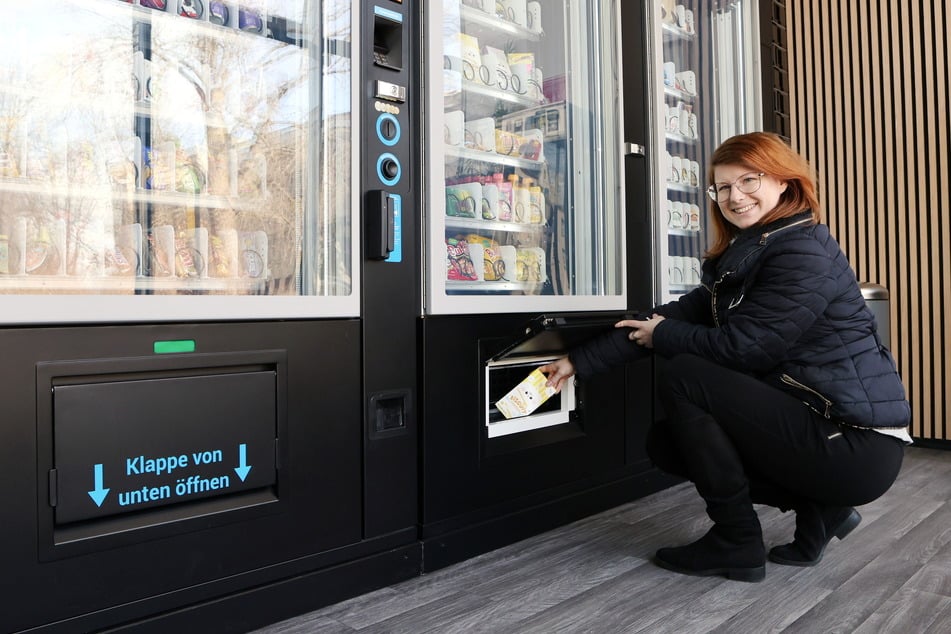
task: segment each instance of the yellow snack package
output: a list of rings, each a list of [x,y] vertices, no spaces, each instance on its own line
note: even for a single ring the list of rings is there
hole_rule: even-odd
[[[556,393],[555,388],[546,385],[547,378],[540,370],[535,369],[514,388],[494,404],[506,419],[530,415],[551,396]]]

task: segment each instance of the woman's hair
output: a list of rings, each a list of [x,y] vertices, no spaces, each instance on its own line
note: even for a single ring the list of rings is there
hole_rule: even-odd
[[[811,210],[814,223],[821,222],[821,215],[813,171],[808,162],[791,148],[777,135],[763,131],[734,136],[724,141],[714,152],[711,158],[707,176],[708,182],[713,183],[715,167],[719,165],[741,165],[766,174],[787,185],[775,208],[765,215],[759,223],[764,225],[779,219],[788,217],[806,210]],[[724,218],[716,201],[710,201],[710,217],[714,228],[712,245],[706,254],[707,258],[718,256],[724,252],[739,229]]]

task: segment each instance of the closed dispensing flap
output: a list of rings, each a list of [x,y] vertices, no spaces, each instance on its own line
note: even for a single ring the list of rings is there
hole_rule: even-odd
[[[540,315],[529,322],[523,329],[522,333],[508,345],[489,359],[490,363],[502,360],[531,356],[558,356],[566,354],[573,347],[612,328],[620,320],[634,318],[629,314],[606,313],[586,314]]]

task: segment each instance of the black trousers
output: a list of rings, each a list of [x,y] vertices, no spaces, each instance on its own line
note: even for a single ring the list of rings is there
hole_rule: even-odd
[[[904,442],[874,431],[853,428],[827,421],[796,398],[753,377],[720,366],[694,355],[678,355],[665,363],[658,390],[668,418],[652,426],[647,441],[648,454],[658,468],[693,481],[704,498],[727,498],[748,486],[752,502],[789,510],[806,503],[834,506],[858,506],[878,498],[892,485],[902,465]]]

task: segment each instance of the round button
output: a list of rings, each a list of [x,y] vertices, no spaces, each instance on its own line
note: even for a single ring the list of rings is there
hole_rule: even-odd
[[[401,179],[401,166],[399,161],[396,156],[390,153],[384,153],[378,157],[376,168],[378,176],[383,183],[388,186],[394,185]]]
[[[391,180],[395,178],[399,173],[399,166],[394,160],[390,159],[385,159],[382,164],[382,171],[385,177]]]

